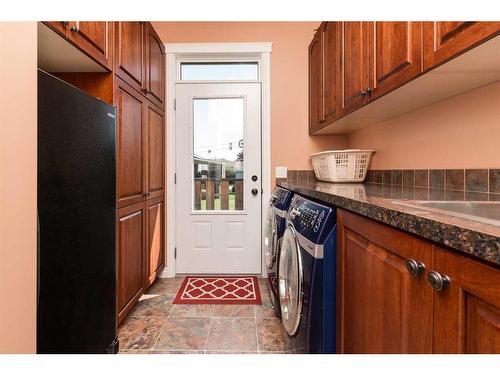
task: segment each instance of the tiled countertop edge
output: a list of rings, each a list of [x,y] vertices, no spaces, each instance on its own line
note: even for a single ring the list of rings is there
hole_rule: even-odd
[[[334,194],[319,191],[284,181],[280,181],[276,184],[305,196],[312,198],[340,208],[345,209],[420,237],[429,240],[457,251],[500,266],[500,238],[489,234],[434,220],[414,214],[399,211],[395,209]]]

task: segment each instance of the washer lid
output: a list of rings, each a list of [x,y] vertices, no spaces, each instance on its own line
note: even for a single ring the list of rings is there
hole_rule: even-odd
[[[303,295],[303,273],[301,252],[293,226],[289,224],[284,234],[281,246],[278,270],[279,274],[279,296],[282,320],[285,329],[289,336],[294,336],[298,330],[302,313]]]

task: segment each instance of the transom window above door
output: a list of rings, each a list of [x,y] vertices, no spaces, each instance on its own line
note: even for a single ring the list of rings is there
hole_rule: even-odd
[[[224,62],[180,62],[180,80],[183,81],[257,81],[259,78],[259,63],[255,61],[242,62],[238,61],[228,61]]]

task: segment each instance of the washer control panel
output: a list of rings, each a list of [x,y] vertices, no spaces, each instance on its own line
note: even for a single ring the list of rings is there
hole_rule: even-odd
[[[288,190],[278,187],[273,191],[272,196],[272,203],[273,203],[275,207],[277,207],[281,209],[287,210],[291,200],[292,192]]]
[[[287,216],[287,220],[291,222],[299,233],[314,243],[319,243],[324,239],[324,235],[335,225],[335,210],[330,207],[315,202],[298,195],[294,195]]]
[[[300,213],[300,225],[311,230],[315,233],[317,233],[321,225],[326,214],[326,210],[315,205],[307,204],[310,203],[305,201],[297,208]]]

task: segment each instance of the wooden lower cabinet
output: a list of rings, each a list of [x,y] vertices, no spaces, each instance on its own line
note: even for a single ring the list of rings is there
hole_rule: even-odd
[[[118,325],[133,307],[144,292],[154,281],[165,265],[164,256],[164,232],[165,214],[163,197],[159,197],[118,209],[117,220],[117,321]]]
[[[341,353],[500,353],[500,270],[442,248],[391,227],[343,210],[338,210],[338,229],[337,350]],[[449,285],[440,290],[434,289],[428,279],[430,275],[449,279]]]
[[[164,203],[162,198],[157,198],[146,201],[147,206],[146,211],[146,223],[147,229],[145,266],[146,264],[145,287],[150,286],[164,267],[164,236],[163,234],[165,229],[164,222]]]
[[[420,272],[417,276],[413,276],[406,267],[407,261],[412,260],[428,265],[432,262],[432,246],[386,226],[343,210],[338,210],[338,276],[337,347],[338,353],[430,353],[432,349],[432,289],[427,285],[424,272]]]
[[[146,212],[144,203],[139,203],[118,210],[117,219],[117,319],[117,323],[119,324],[141,296],[144,291],[144,270],[145,266],[144,259],[144,247],[146,227],[145,222]]]
[[[443,277],[447,276],[450,280],[449,286],[440,291],[434,291],[434,353],[500,353],[500,271],[496,269],[440,248],[436,248],[434,254],[434,271]]]

